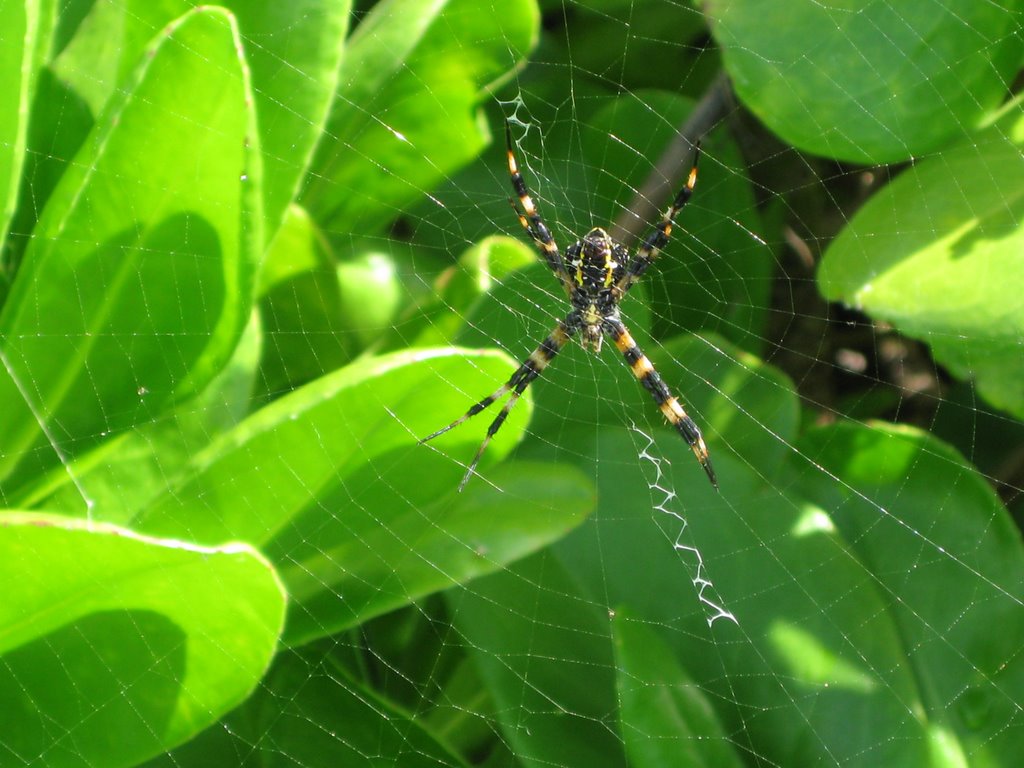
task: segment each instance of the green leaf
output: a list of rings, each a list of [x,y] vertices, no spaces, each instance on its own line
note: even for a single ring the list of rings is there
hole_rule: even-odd
[[[283,222],[268,247],[261,275],[261,293],[259,308],[266,339],[260,366],[260,386],[266,396],[275,397],[340,367],[351,360],[357,352],[357,345],[343,322],[344,307],[336,260],[321,232],[305,210],[293,204],[287,211]]]
[[[158,40],[144,58],[133,82],[113,101],[49,201],[0,318],[0,401],[0,434],[5,434],[0,476],[13,483],[65,456],[92,445],[98,437],[148,419],[204,387],[227,361],[248,318],[255,258],[261,241],[258,196],[258,158],[247,146],[253,145],[251,98],[233,21],[224,11],[210,8],[190,14]]]
[[[320,143],[302,200],[325,230],[348,232],[373,230],[395,218],[397,211],[415,201],[482,151],[491,138],[477,110],[492,86],[519,62],[536,41],[539,18],[535,0],[506,0],[498,13],[492,6],[471,0],[385,0],[374,7],[353,34],[342,67],[339,88],[326,130],[332,141]]]
[[[512,466],[473,480],[462,495],[455,493],[464,466],[479,445],[487,420],[471,422],[425,446],[415,441],[460,414],[483,392],[492,392],[515,368],[505,357],[491,353],[468,354],[458,350],[418,350],[360,362],[314,382],[262,409],[195,458],[180,482],[156,500],[133,524],[144,531],[210,543],[241,539],[257,545],[280,566],[295,602],[289,619],[288,642],[300,642],[353,625],[429,593],[491,571],[556,539],[580,521],[593,503],[588,483],[576,473],[558,467]],[[530,407],[519,407],[486,451],[482,467],[499,460],[520,436]],[[547,489],[543,499],[534,494],[537,486]]]
[[[40,156],[33,138],[41,118],[37,110],[44,99],[49,74],[45,66],[50,53],[57,11],[57,0],[23,0],[3,4],[0,8],[0,306],[5,300],[10,283],[28,239],[31,225],[25,226],[19,211],[25,208],[28,200],[29,182],[38,171]],[[73,122],[73,107],[65,103],[68,121]],[[58,146],[55,142],[49,149],[56,150]]]
[[[793,446],[786,475],[747,456],[741,465],[729,452],[714,452],[722,493],[707,488],[686,447],[672,432],[656,433],[654,448],[634,433],[607,429],[574,433],[572,452],[561,452],[532,440],[520,453],[535,460],[569,456],[598,479],[598,509],[582,527],[555,545],[559,558],[598,610],[626,603],[636,619],[657,625],[701,688],[712,700],[728,734],[743,734],[745,747],[780,765],[802,765],[827,760],[867,765],[917,765],[998,756],[993,764],[1012,764],[1023,747],[1013,723],[1017,715],[1010,691],[1024,689],[1024,667],[1018,659],[1024,631],[1019,609],[1024,596],[1024,552],[1019,534],[988,486],[948,446],[914,431],[846,424],[816,431]],[[719,607],[731,612],[739,626],[720,616],[708,630],[706,618],[720,615]],[[598,471],[591,462],[606,463],[615,456],[614,471]],[[737,407],[745,407],[744,391],[733,395]],[[526,593],[510,604],[533,604]],[[878,733],[893,734],[882,746]]]
[[[4,713],[4,748],[7,759],[26,764],[39,760],[49,766],[129,766],[187,740],[244,700],[255,687],[272,658],[284,620],[284,592],[271,566],[251,548],[237,544],[211,549],[146,538],[124,529],[32,513],[0,514],[0,580],[5,585],[0,614],[0,708]]]
[[[122,525],[127,523],[157,494],[165,492],[178,471],[217,434],[235,425],[248,413],[257,370],[261,337],[255,314],[226,367],[197,398],[184,403],[159,419],[139,426],[119,436],[109,438],[68,465],[55,467],[36,481],[18,490],[10,501],[12,506],[52,511]]]
[[[35,74],[32,64],[35,56],[40,15],[38,2],[6,2],[0,8],[0,255],[3,255],[8,228],[15,208],[24,160],[29,112],[32,95],[32,85]],[[0,269],[7,265],[1,260]]]
[[[178,749],[146,763],[146,768],[180,768],[184,766],[217,768],[251,763],[266,768],[301,765],[311,767],[404,765],[409,768],[449,766],[456,768],[466,763],[423,724],[422,713],[408,713],[340,666],[335,658],[311,648],[280,653],[257,693],[220,723]]]
[[[272,235],[281,222],[287,206],[296,195],[325,127],[329,109],[335,94],[350,16],[351,0],[289,0],[285,2],[253,2],[249,0],[228,0],[224,5],[237,16],[246,58],[250,63],[264,169],[264,205],[268,238]]]
[[[1003,100],[1024,55],[1019,30],[1021,4],[950,0],[937,3],[898,3],[839,0],[827,4],[805,1],[781,3],[771,0],[737,0],[707,4],[714,36],[722,47],[725,67],[740,98],[771,130],[800,149],[829,157],[864,163],[896,162],[927,153],[978,128]]]
[[[476,307],[488,301],[487,294],[498,287],[512,273],[538,262],[537,252],[521,241],[505,236],[497,235],[486,237],[463,252],[455,264],[449,267],[436,279],[433,292],[426,301],[426,306],[417,308],[416,315],[395,330],[402,332],[399,341],[406,343],[410,335],[419,329],[411,346],[427,346],[452,343],[463,331],[467,315],[474,313]],[[410,322],[417,324],[413,330],[409,328]]]
[[[424,728],[416,715],[403,711],[327,659],[305,658],[297,654],[287,654],[275,665],[267,679],[265,691],[252,705],[255,732],[259,734],[265,766],[301,765],[328,768],[347,765],[365,765],[372,758],[373,764],[431,768],[466,765],[461,759]]]
[[[697,336],[679,336],[652,350],[650,357],[660,374],[701,429],[712,454],[712,462],[721,451],[734,454],[759,474],[766,484],[777,482],[793,454],[788,445],[796,438],[799,421],[799,407],[792,382],[780,371],[712,334]]]
[[[937,443],[924,450],[946,474],[942,482],[908,477],[929,463],[907,449],[881,449],[890,436],[852,442],[829,432],[820,438],[828,453],[795,442],[795,397],[785,377],[717,342],[691,339],[659,360],[670,381],[686,382],[685,374],[672,375],[671,361],[709,382],[689,392],[706,428],[722,491],[710,489],[685,444],[669,429],[656,429],[650,444],[644,434],[608,428],[586,429],[527,442],[518,454],[531,460],[570,459],[598,481],[598,508],[588,522],[554,546],[559,559],[583,589],[583,601],[602,611],[625,604],[637,619],[657,625],[717,711],[727,734],[743,734],[742,747],[780,765],[809,764],[821,760],[916,766],[949,749],[975,755],[999,732],[999,749],[1010,755],[1021,748],[1010,738],[1013,703],[1003,692],[1020,687],[1013,649],[1020,646],[1020,633],[1006,614],[1020,604],[1019,539],[980,480],[965,468],[953,473],[950,453]],[[994,610],[971,627],[1008,626],[1007,632],[951,631],[974,603],[978,579],[993,586],[979,604]],[[920,681],[918,664],[932,662],[936,675],[949,655],[959,655],[958,674],[940,686]],[[858,492],[868,500],[860,527],[837,529],[826,509],[841,523]],[[531,605],[549,591],[540,580],[528,581],[522,595],[501,598],[497,604]],[[909,636],[887,606],[896,600],[918,619],[918,633]],[[912,595],[888,585],[922,569],[919,593]],[[978,735],[961,739],[947,721],[960,717],[978,727]],[[957,586],[949,579],[937,593],[934,562],[959,573]],[[891,478],[891,497],[880,496],[860,482]],[[977,523],[938,532],[971,507]],[[892,545],[869,557],[859,542],[875,537]],[[919,513],[904,511],[928,482]],[[893,734],[881,749],[877,735],[882,732]],[[564,665],[581,661],[566,650]],[[963,704],[954,691],[973,691]],[[739,624],[722,617],[721,610],[732,612]],[[944,613],[933,614],[938,594]],[[834,489],[851,488],[837,500]],[[708,629],[707,617],[719,617]]]
[[[57,77],[49,67],[44,67],[39,73],[31,108],[31,119],[28,126],[27,147],[19,197],[6,244],[5,265],[13,278],[32,239],[32,233],[40,215],[68,164],[74,159],[94,124],[94,117],[85,103]]]
[[[166,25],[189,10],[190,4],[185,0],[161,0],[146,3],[129,0],[123,4],[108,0],[93,0],[88,6],[88,12],[77,24],[73,35],[53,61],[52,68],[59,79],[70,86],[77,96],[87,103],[93,115],[102,114],[108,100],[115,92],[117,85],[130,77],[140,56],[153,38],[159,36]]]
[[[616,659],[616,676],[620,710],[620,727],[630,764],[636,768],[683,767],[741,768],[743,763],[728,741],[709,699],[684,671],[670,649],[656,633],[621,609],[616,611],[612,626]]]
[[[345,261],[339,261],[324,234],[301,207],[292,204],[269,247],[261,279],[264,289],[260,304],[267,340],[261,371],[262,386],[271,397],[301,385],[348,362],[391,329],[393,317],[404,299],[394,262],[382,248],[346,254]]]
[[[323,260],[322,252],[326,246],[322,239],[322,235],[310,218],[308,213],[300,206],[293,204],[288,207],[283,221],[268,245],[260,271],[257,293],[261,298],[278,286],[290,279],[317,268]]]
[[[587,523],[555,546],[559,559],[581,586],[587,602],[602,610],[625,604],[633,617],[656,625],[715,708],[727,734],[743,734],[739,745],[778,765],[808,765],[828,760],[865,765],[920,765],[927,752],[925,728],[914,713],[921,711],[914,675],[873,577],[833,528],[827,514],[781,484],[767,483],[758,466],[747,466],[721,450],[713,455],[722,491],[712,490],[680,436],[667,430],[655,434],[654,447],[634,433],[609,428],[575,444],[573,455],[617,458],[614,471],[597,473],[599,506]],[[880,745],[879,732],[894,736]],[[724,610],[734,615],[738,625],[725,617]],[[528,604],[529,596],[521,596],[516,604]]]
[[[615,669],[608,614],[580,592],[571,575],[547,550],[448,595],[453,621],[473,656],[496,707],[496,713],[504,739],[524,766],[558,765],[625,766],[622,743],[608,723],[616,711]]]
[[[1024,336],[1024,307],[1020,300],[1020,287],[1024,282],[1024,184],[1024,121],[1012,114],[974,141],[917,164],[879,192],[861,210],[828,249],[817,278],[826,298],[845,302],[897,327],[901,332],[929,343],[936,358],[957,376],[974,379],[981,394],[994,405],[1024,419],[1024,361],[1020,341]]]
[[[265,236],[272,236],[295,194],[323,127],[335,88],[350,12],[350,0],[294,0],[282,3],[230,0],[220,4],[237,18],[245,60],[251,68],[254,100],[263,159]],[[148,43],[166,24],[200,4],[191,0],[96,0],[72,41],[57,60],[56,69],[92,107],[94,114],[100,113],[109,98],[123,82]]]
[[[495,469],[488,477],[421,509],[400,509],[399,503],[365,511],[347,510],[343,513],[344,535],[323,534],[315,547],[297,535],[276,542],[267,550],[273,555],[287,551],[302,559],[301,564],[282,563],[282,572],[294,600],[302,607],[289,618],[287,638],[290,643],[304,642],[334,631],[353,626],[431,593],[461,584],[498,569],[552,543],[580,523],[594,506],[593,490],[586,478],[572,467],[511,462]],[[321,524],[321,530],[332,526],[330,521]],[[339,595],[344,598],[344,606],[339,606]]]
[[[185,478],[136,521],[150,531],[212,543],[238,539],[265,544],[294,524],[293,518],[304,510],[316,514],[335,492],[347,501],[383,499],[381,476],[384,472],[405,483],[398,461],[417,467],[408,506],[432,501],[456,486],[464,470],[449,457],[470,458],[479,444],[485,424],[471,422],[421,447],[415,442],[461,414],[478,398],[466,393],[491,392],[504,382],[516,366],[498,353],[445,350],[416,350],[363,360],[317,380],[264,407],[194,457]],[[516,409],[485,455],[485,466],[506,454],[520,435],[531,407]],[[254,508],[268,507],[263,515],[251,514]],[[266,505],[268,491],[273,493],[274,504]]]
[[[800,440],[799,449],[826,471],[805,476],[805,489],[821,504],[841,511],[834,516],[837,527],[877,579],[906,655],[905,666],[913,670],[924,709],[923,717],[935,742],[986,765],[1012,765],[1024,751],[1024,732],[1013,726],[1020,714],[1013,692],[1024,691],[1024,660],[1019,652],[1024,643],[1024,547],[1019,530],[991,488],[956,451],[929,435],[910,428],[881,424],[866,426],[850,422],[814,430]]]

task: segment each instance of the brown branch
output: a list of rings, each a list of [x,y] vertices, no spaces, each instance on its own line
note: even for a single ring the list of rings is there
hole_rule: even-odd
[[[611,236],[621,242],[628,242],[636,238],[655,221],[660,211],[660,201],[666,200],[675,192],[674,185],[680,184],[689,169],[695,143],[721,121],[735,107],[727,77],[723,71],[713,81],[704,95],[680,127],[674,139],[666,148],[652,171],[634,196],[629,206],[617,218],[612,227]]]

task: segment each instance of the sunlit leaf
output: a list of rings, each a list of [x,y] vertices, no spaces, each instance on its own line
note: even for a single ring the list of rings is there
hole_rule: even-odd
[[[396,514],[386,507],[369,520],[371,510],[341,510],[338,519],[322,523],[321,529],[346,527],[345,536],[324,534],[314,549],[307,538],[275,542],[269,552],[289,551],[303,558],[300,565],[283,565],[283,576],[301,608],[290,621],[286,639],[296,643],[360,623],[426,595],[490,573],[552,543],[577,525],[593,507],[593,492],[587,479],[572,467],[509,462],[489,473],[488,482],[478,481],[457,495],[454,491],[434,504]]]
[[[491,139],[478,111],[488,88],[509,72],[535,43],[539,18],[535,0],[507,0],[499,9],[471,0],[386,0],[376,5],[354,32],[346,52],[333,109],[326,128],[330,140],[320,144],[302,200],[325,229],[344,232],[372,230],[395,218],[399,209],[417,200],[452,172],[476,157]]]
[[[1024,283],[1024,119],[1002,120],[971,144],[957,147],[913,166],[872,198],[829,248],[817,278],[826,298],[843,301],[929,344],[936,358],[958,376],[975,380],[979,392],[994,405],[1024,419],[1024,304],[1020,299],[1020,287]]]
[[[683,767],[698,768],[740,768],[742,761],[729,743],[709,699],[686,673],[658,634],[633,618],[628,612],[617,611],[612,626],[616,659],[616,677],[620,708],[620,727],[627,754],[635,768]]]
[[[495,705],[504,738],[511,744],[518,759],[528,766],[555,765],[626,766],[622,743],[606,722],[614,715],[616,703],[613,654],[608,615],[580,593],[570,572],[566,570],[546,551],[518,563],[511,568],[476,581],[470,587],[450,593],[448,601],[460,636],[464,637]]]
[[[235,544],[209,549],[142,537],[123,529],[31,513],[0,514],[0,580],[5,584],[0,613],[0,708],[4,713],[3,744],[6,762],[41,763],[54,767],[83,765],[129,766],[189,739],[245,699],[268,667],[284,622],[284,592],[271,566],[248,546]]]
[[[430,297],[426,306],[420,308],[412,320],[416,325],[411,329],[408,322],[400,324],[401,342],[409,343],[409,337],[415,330],[419,331],[412,345],[423,346],[452,343],[462,335],[467,316],[473,315],[477,306],[488,302],[487,293],[498,288],[509,275],[519,269],[523,269],[539,260],[536,252],[524,243],[509,237],[499,235],[485,238],[462,253],[456,262],[436,279],[436,294]]]
[[[0,6],[0,254],[3,254],[9,224],[15,209],[24,161],[30,108],[37,71],[34,65],[41,35],[48,40],[49,28],[40,29],[42,7],[50,3],[24,2],[8,2]],[[3,272],[10,266],[0,259],[0,300],[3,296]]]
[[[455,492],[465,466],[479,444],[486,421],[470,422],[425,446],[415,442],[469,407],[463,388],[490,392],[513,370],[505,357],[491,353],[469,354],[455,350],[423,350],[367,360],[320,379],[262,409],[195,458],[180,482],[160,497],[133,522],[143,531],[210,543],[241,539],[257,545],[280,565],[295,605],[288,627],[289,641],[299,642],[353,625],[422,596],[492,571],[549,543],[577,524],[591,507],[589,484],[577,473],[556,467],[514,465],[476,477],[461,495]],[[520,436],[529,406],[512,416],[485,455],[482,468],[500,459]]]
[[[169,29],[145,55],[131,83],[115,97],[52,196],[39,223],[0,319],[0,401],[0,433],[5,434],[0,477],[33,471],[89,446],[102,436],[146,419],[205,386],[227,361],[249,316],[253,270],[261,236],[250,92],[232,17],[215,8],[194,12]]]
[[[722,47],[725,67],[740,98],[774,132],[800,149],[829,157],[868,163],[900,161],[929,152],[977,128],[1002,101],[1024,54],[1019,34],[1020,3],[990,3],[973,0],[946,0],[936,3],[901,3],[846,0],[824,3],[803,0],[781,3],[771,0],[732,0],[706,4],[713,34]]]
[[[35,481],[19,489],[8,502],[12,506],[53,511],[121,525],[126,524],[156,495],[166,491],[178,471],[217,434],[237,424],[248,413],[256,375],[261,337],[258,323],[252,322],[247,328],[227,365],[199,396],[180,405],[158,420],[138,426],[120,435],[109,438],[68,464],[55,467]]]
[[[260,363],[260,388],[266,396],[275,397],[342,366],[356,354],[359,345],[344,325],[341,287],[337,272],[337,262],[321,232],[303,208],[293,204],[268,247],[260,279],[261,285],[259,308],[265,335],[264,351]]]
[[[253,2],[230,0],[219,4],[236,16],[240,34],[240,48],[251,71],[263,167],[265,235],[270,238],[280,222],[286,207],[294,196],[321,131],[335,87],[350,14],[350,0],[291,0],[287,2]],[[190,0],[96,0],[72,40],[56,62],[57,72],[90,106],[94,114],[99,114],[115,90],[127,77],[148,43],[163,27],[201,3]]]
[[[1014,693],[1024,690],[1024,660],[1018,652],[1024,642],[1024,547],[1020,532],[989,485],[953,450],[933,437],[913,429],[877,424],[866,426],[849,422],[809,432],[798,447],[826,471],[806,474],[804,485],[818,502],[837,511],[832,515],[841,533],[878,581],[907,656],[905,666],[914,668],[929,729],[937,743],[946,742],[961,754],[991,756],[992,764],[1011,765],[1024,750],[1024,732],[1010,725],[1020,716]]]

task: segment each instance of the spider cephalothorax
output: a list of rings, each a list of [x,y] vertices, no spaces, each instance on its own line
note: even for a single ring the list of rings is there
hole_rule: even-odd
[[[628,252],[623,245],[611,238],[603,228],[593,228],[583,239],[576,242],[566,250],[564,263],[572,283],[570,298],[574,311],[579,313],[578,322],[581,328],[581,342],[584,347],[599,353],[604,333],[602,326],[605,320],[610,317],[618,318],[618,301],[621,296],[617,285],[624,275]]]
[[[508,169],[518,200],[510,200],[524,229],[532,238],[569,297],[572,309],[549,336],[537,347],[502,387],[470,408],[462,417],[420,441],[425,442],[444,433],[475,415],[509,392],[511,397],[495,418],[459,486],[460,491],[469,479],[490,440],[496,433],[523,392],[574,335],[579,334],[581,344],[597,353],[604,337],[611,339],[637,378],[652,395],[663,414],[686,441],[716,488],[717,482],[702,434],[637,345],[620,319],[619,302],[650,265],[668,239],[674,217],[689,199],[696,182],[699,146],[695,147],[694,162],[687,180],[663,218],[631,258],[625,247],[610,237],[604,229],[595,227],[562,254],[536,209],[516,162],[512,146],[510,127],[506,124]]]

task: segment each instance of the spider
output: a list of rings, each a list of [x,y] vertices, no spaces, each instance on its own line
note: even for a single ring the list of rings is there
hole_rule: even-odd
[[[471,407],[464,415],[421,440],[421,444],[440,436],[484,410],[497,400],[510,392],[511,396],[489,427],[485,437],[459,485],[462,492],[490,441],[498,431],[519,398],[573,336],[579,333],[582,346],[598,354],[604,337],[608,337],[623,356],[640,383],[650,392],[661,411],[688,444],[714,487],[719,487],[700,429],[688,415],[636,343],[620,318],[619,304],[623,297],[642,276],[668,241],[674,218],[690,199],[696,182],[700,147],[696,144],[693,164],[686,182],[661,220],[631,258],[625,246],[610,237],[604,229],[596,227],[561,253],[530,196],[513,151],[510,124],[506,122],[507,163],[512,185],[518,199],[508,198],[521,225],[538,247],[547,264],[566,291],[572,308],[566,316],[500,388]]]

